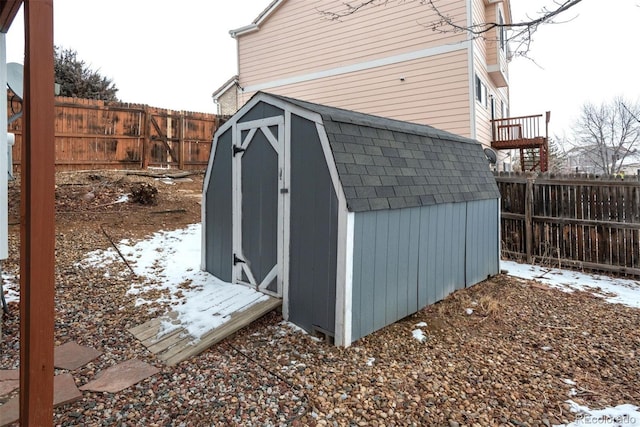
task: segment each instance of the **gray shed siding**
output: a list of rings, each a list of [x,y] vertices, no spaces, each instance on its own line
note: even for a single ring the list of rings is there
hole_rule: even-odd
[[[315,123],[292,114],[291,119],[291,165],[290,204],[291,208],[290,223],[289,309],[289,320],[309,331],[313,331],[314,327],[320,327],[324,332],[335,333],[335,317],[338,217],[338,201],[324,157]]]
[[[499,203],[498,199],[468,202],[466,224],[467,233],[466,254],[466,267],[467,275],[466,280],[467,286],[475,284],[484,280],[489,276],[499,273]]]
[[[484,280],[489,275],[498,273],[497,254],[497,234],[491,230],[466,234],[470,225],[497,221],[497,200],[462,203],[452,203],[394,210],[385,210],[356,213],[354,219],[354,241],[352,295],[352,340],[356,340],[442,299],[454,291]]]
[[[278,193],[278,156],[262,131],[258,130],[249,144],[245,152],[241,154],[242,170],[242,250],[248,264],[257,282],[261,283],[278,261],[277,255]],[[277,291],[277,284],[275,278],[267,289]]]
[[[284,115],[284,111],[281,109],[270,104],[263,102],[259,102],[248,111],[241,117],[236,121],[239,123],[247,122],[276,116],[280,116]]]
[[[207,215],[205,223],[206,230],[205,249],[205,269],[222,280],[231,281],[232,277],[232,159],[231,151],[232,137],[232,129],[227,129],[218,139],[215,154],[215,161],[212,166],[206,197],[206,209]]]

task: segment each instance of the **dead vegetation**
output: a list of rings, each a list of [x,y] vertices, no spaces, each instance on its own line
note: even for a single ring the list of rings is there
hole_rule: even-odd
[[[156,178],[101,171],[57,175],[56,284],[56,345],[72,341],[104,351],[102,357],[72,373],[78,385],[83,385],[108,366],[135,357],[160,367],[161,373],[119,394],[84,392],[82,400],[56,409],[55,425],[303,425],[546,426],[575,420],[565,402],[568,398],[595,408],[640,402],[640,392],[635,385],[640,382],[640,310],[610,304],[586,292],[564,293],[532,281],[525,281],[501,275],[467,289],[360,340],[345,350],[317,341],[281,323],[281,316],[274,312],[198,356],[169,369],[126,331],[169,309],[160,291],[154,304],[136,306],[136,296],[128,291],[143,283],[121,262],[93,269],[80,268],[77,263],[94,249],[106,249],[123,238],[138,239],[161,229],[177,229],[200,220],[201,175],[189,177],[190,181],[166,182]],[[0,344],[0,369],[17,367],[19,355],[19,316],[17,303],[10,303],[10,315],[4,319],[4,339]],[[136,183],[148,183],[158,189],[156,206],[130,202],[114,203]],[[5,273],[18,276],[19,225],[10,226],[10,259],[2,265]],[[18,188],[13,183],[10,195],[12,220],[19,218],[15,204]],[[411,336],[420,323],[427,338],[422,343]],[[95,198],[85,201],[82,195],[93,191]]]

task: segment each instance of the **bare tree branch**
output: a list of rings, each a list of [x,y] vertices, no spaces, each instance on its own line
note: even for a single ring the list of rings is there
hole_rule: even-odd
[[[582,165],[581,169],[586,170],[592,169],[596,172],[612,175],[618,174],[622,169],[627,158],[637,153],[637,147],[640,143],[640,103],[630,104],[619,97],[608,103],[604,103],[599,106],[591,104],[585,104],[575,129],[574,150],[581,158]]]
[[[434,19],[420,25],[440,33],[466,33],[471,39],[482,38],[495,40],[499,38],[490,33],[495,30],[504,31],[503,35],[506,41],[511,43],[512,52],[519,56],[526,56],[529,51],[533,36],[541,25],[557,23],[557,18],[581,2],[583,0],[554,0],[555,7],[545,7],[538,11],[534,17],[527,16],[526,20],[515,22],[488,22],[474,23],[470,25],[458,23],[454,18],[446,13],[436,4],[439,0],[396,0],[402,2],[416,1],[423,5],[434,15]],[[390,0],[360,0],[358,1],[347,1],[342,4],[344,8],[340,10],[319,10],[319,12],[328,19],[338,21],[369,7],[384,6],[388,4]]]

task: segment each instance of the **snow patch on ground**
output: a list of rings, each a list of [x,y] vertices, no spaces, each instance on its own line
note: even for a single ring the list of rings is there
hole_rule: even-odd
[[[7,303],[12,302],[19,302],[19,284],[16,279],[15,275],[2,273],[1,277],[2,283],[2,288],[4,292],[5,300]]]
[[[177,314],[179,322],[162,322],[166,333],[183,326],[188,333],[198,339],[205,333],[227,321],[232,312],[247,308],[256,303],[265,300],[267,296],[250,288],[221,281],[209,273],[200,270],[201,254],[201,224],[193,224],[184,229],[157,232],[145,240],[134,242],[124,239],[117,244],[118,248],[136,275],[146,280],[131,286],[129,294],[140,295],[135,305],[148,304],[155,301],[169,302]],[[115,249],[90,251],[80,265],[105,266],[122,261]],[[145,292],[151,291],[166,290],[167,297],[157,298],[153,301],[144,298]]]
[[[600,275],[583,273],[574,271],[543,267],[501,260],[501,269],[508,271],[508,275],[519,278],[538,281],[547,285],[567,292],[580,291],[589,292],[598,297],[604,298],[607,302],[625,305],[634,308],[640,308],[640,282],[628,279],[616,278]]]
[[[416,329],[412,331],[412,335],[414,339],[418,340],[420,342],[425,342],[427,338],[423,331],[420,329]]]
[[[595,425],[609,427],[640,427],[640,413],[637,406],[626,404],[621,405],[611,408],[606,408],[599,410],[594,410],[578,404],[572,400],[568,400],[571,412],[576,413],[576,421],[571,423],[557,426],[555,427],[573,427]]]

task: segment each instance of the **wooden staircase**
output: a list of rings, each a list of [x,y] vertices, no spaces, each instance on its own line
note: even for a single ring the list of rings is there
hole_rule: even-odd
[[[520,165],[522,171],[535,171],[544,172],[548,171],[549,165],[548,130],[548,125],[550,118],[550,111],[545,114],[498,119],[492,120],[492,148],[500,150],[509,149],[518,149],[520,156]],[[544,125],[544,130],[541,124],[543,116],[545,120]]]

